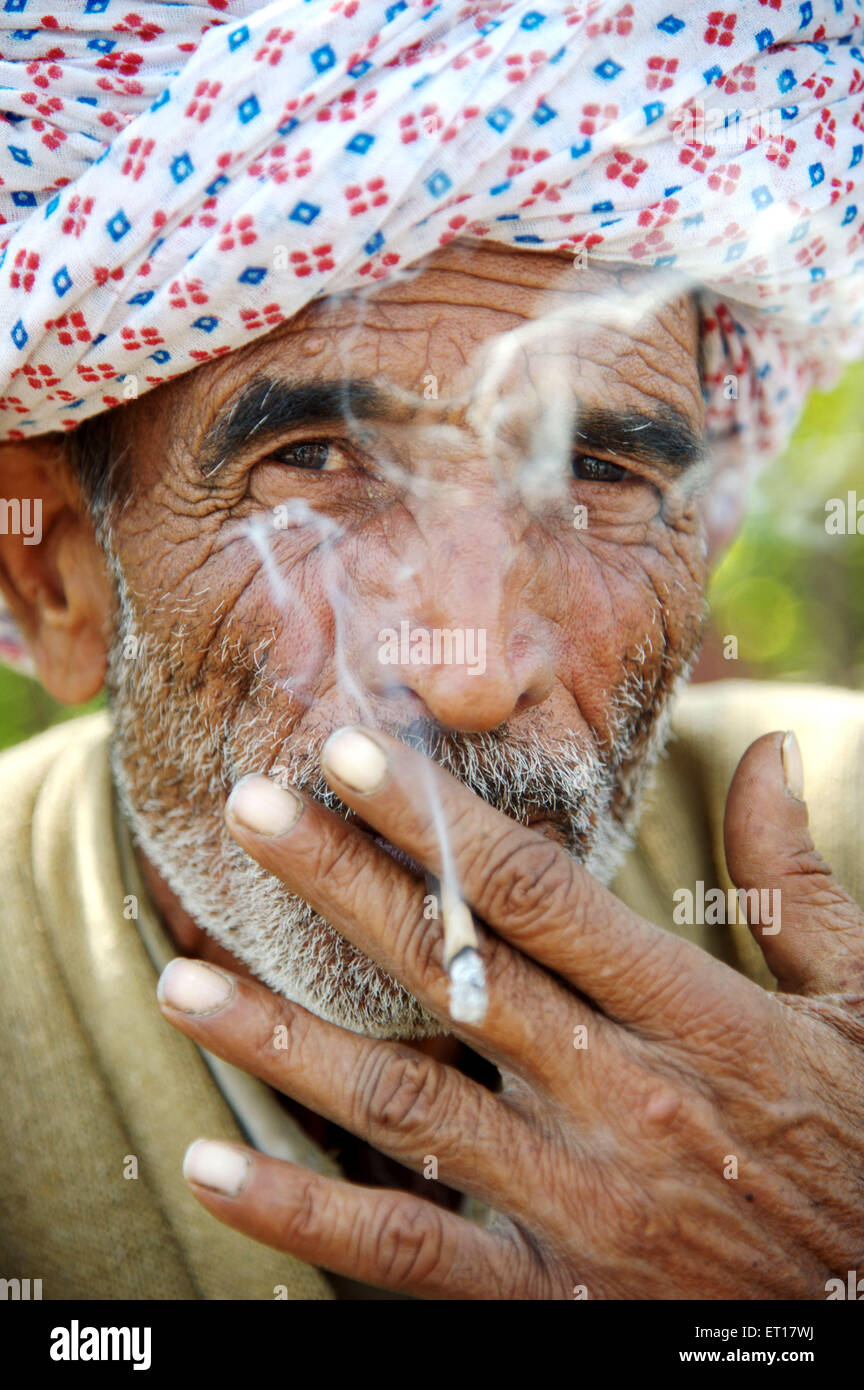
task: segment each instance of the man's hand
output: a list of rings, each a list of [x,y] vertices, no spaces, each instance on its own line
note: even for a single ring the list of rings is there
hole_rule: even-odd
[[[228,822],[243,848],[420,999],[453,1033],[499,1068],[503,1084],[496,1094],[403,1044],[363,1038],[323,1021],[256,984],[197,963],[173,963],[159,987],[165,1017],[203,1046],[327,1117],[418,1172],[434,1154],[440,1181],[485,1201],[499,1214],[488,1229],[407,1193],[350,1185],[237,1146],[194,1145],[186,1168],[194,1193],[213,1215],[258,1240],[361,1282],[430,1298],[515,1299],[825,1298],[825,1281],[864,1263],[864,916],[816,854],[810,839],[796,743],[773,733],[753,743],[738,767],[728,798],[725,831],[729,871],[739,887],[782,890],[782,930],[757,938],[785,993],[771,995],[699,949],[633,914],[556,844],[494,810],[424,756],[375,730],[383,776],[373,790],[360,793],[335,774],[340,754],[357,750],[356,734],[332,736],[321,765],[340,798],[386,838],[440,877],[440,850],[424,788],[435,778],[462,892],[478,918],[490,1005],[482,1026],[450,1023],[440,921],[423,918],[425,886],[356,828],[309,799],[287,833],[253,834],[238,818],[256,794],[286,796],[259,778],[245,780],[229,802]],[[195,992],[191,972],[207,972],[211,991]],[[217,1004],[219,979],[229,982],[227,1003]],[[288,1047],[273,1046],[280,1024]]]

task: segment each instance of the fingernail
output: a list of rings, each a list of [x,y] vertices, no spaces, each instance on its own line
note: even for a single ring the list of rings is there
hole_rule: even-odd
[[[787,792],[798,801],[804,801],[804,782],[803,765],[800,748],[794,731],[789,731],[785,734],[781,747],[781,755]]]
[[[185,1179],[226,1196],[237,1196],[248,1182],[252,1166],[249,1155],[225,1143],[200,1139],[192,1143],[186,1152],[183,1164],[183,1175]]]
[[[222,1008],[234,994],[234,982],[228,977],[201,962],[177,957],[164,968],[157,987],[157,996],[160,1002],[185,1013],[196,1015],[210,1014]]]
[[[226,813],[244,827],[257,834],[270,837],[281,836],[291,829],[299,817],[303,803],[293,792],[282,788],[264,775],[252,774],[242,779],[234,788],[227,802]]]
[[[369,793],[379,790],[386,779],[388,771],[387,759],[381,748],[370,738],[356,729],[344,728],[333,733],[328,739],[322,752],[322,763],[347,786],[360,793]]]

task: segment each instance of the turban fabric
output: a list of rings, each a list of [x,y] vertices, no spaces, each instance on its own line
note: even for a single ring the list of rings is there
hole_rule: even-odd
[[[450,0],[278,0],[262,9],[250,0],[132,5],[135,0],[0,0],[0,440],[74,428],[82,419],[121,403],[130,377],[139,394],[268,332],[316,298],[384,280],[454,238],[484,238],[535,251],[583,250],[591,262],[667,268],[701,287],[708,424],[728,467],[746,471],[782,448],[811,387],[833,383],[843,362],[864,355],[864,37],[860,0],[720,0],[724,10],[685,0],[459,2]]]

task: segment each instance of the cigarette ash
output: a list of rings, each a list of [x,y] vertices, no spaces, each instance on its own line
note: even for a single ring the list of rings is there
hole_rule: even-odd
[[[473,947],[465,947],[451,960],[448,971],[450,980],[449,1007],[451,1018],[456,1022],[479,1026],[484,1020],[488,1006],[484,966],[478,953]]]

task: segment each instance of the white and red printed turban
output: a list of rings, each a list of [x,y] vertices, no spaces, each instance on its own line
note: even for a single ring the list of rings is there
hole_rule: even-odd
[[[65,429],[124,400],[123,379],[134,377],[138,394],[269,332],[317,297],[382,280],[457,236],[486,238],[539,251],[584,248],[595,261],[671,268],[703,288],[708,425],[729,465],[747,471],[783,447],[811,387],[833,383],[843,362],[864,356],[864,43],[861,0],[723,0],[724,10],[691,0],[591,0],[566,5],[548,0],[278,0],[262,9],[254,0],[134,4],[130,0],[0,0],[0,441]]]

